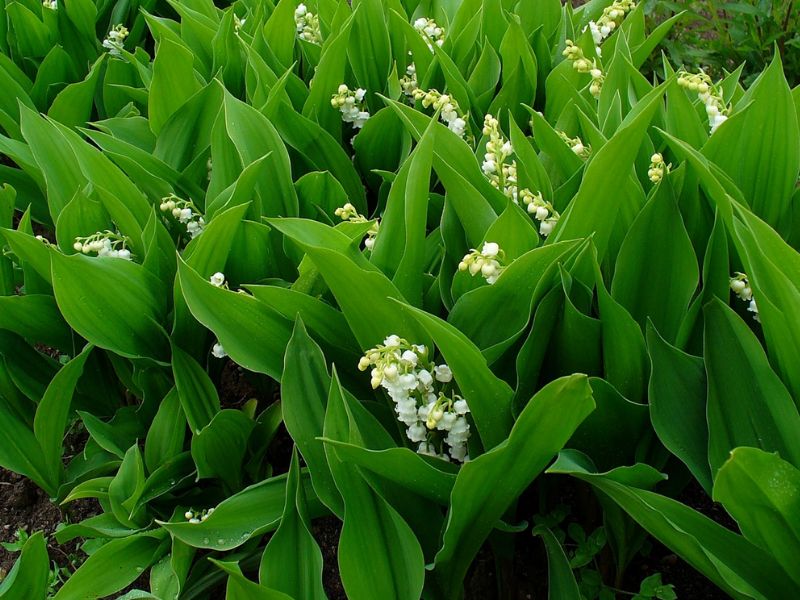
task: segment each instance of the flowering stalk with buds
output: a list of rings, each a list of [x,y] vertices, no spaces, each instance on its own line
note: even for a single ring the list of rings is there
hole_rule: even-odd
[[[130,251],[126,246],[129,242],[128,238],[110,230],[106,230],[84,237],[76,237],[73,247],[76,251],[84,254],[95,253],[101,257],[105,257],[120,258],[126,260],[132,260],[132,255]]]
[[[443,45],[445,37],[445,31],[432,19],[422,17],[415,20],[413,24],[414,29],[419,33],[432,52],[434,45],[440,47]]]
[[[124,41],[129,34],[128,30],[123,24],[118,24],[110,30],[102,45],[107,49],[112,56],[120,56],[123,49]]]
[[[627,13],[636,8],[636,3],[632,0],[617,0],[604,9],[600,18],[596,21],[590,21],[587,27],[591,32],[595,45],[599,47],[603,40],[610,36],[621,23]]]
[[[584,160],[588,159],[591,154],[591,146],[587,144],[584,144],[580,137],[570,138],[564,131],[559,131],[558,134],[565,143],[569,146],[573,153]]]
[[[473,277],[479,273],[490,285],[496,282],[503,270],[500,261],[503,257],[503,253],[498,244],[493,242],[486,242],[480,251],[473,249],[461,260],[458,266],[459,271],[468,271]]]
[[[366,90],[359,88],[354,91],[350,90],[347,85],[341,84],[338,88],[337,93],[331,96],[331,106],[340,110],[344,122],[352,124],[354,128],[358,129],[362,128],[364,123],[371,117],[363,102],[366,94]]]
[[[359,362],[358,367],[362,372],[370,368],[372,389],[383,387],[394,402],[398,419],[406,426],[406,434],[409,440],[417,444],[417,453],[460,461],[468,461],[467,446],[470,430],[466,416],[470,411],[467,402],[453,390],[452,373],[446,364],[437,364],[431,360],[428,348],[423,345],[412,344],[396,335],[389,335],[381,344],[367,351]]]
[[[704,104],[706,113],[709,121],[710,133],[713,134],[721,124],[728,120],[729,110],[722,96],[721,90],[716,87],[710,77],[702,71],[696,74],[694,74],[684,71],[679,71],[677,81],[678,85],[692,92],[696,92],[699,100]]]
[[[308,9],[305,4],[301,3],[296,8],[294,14],[296,29],[296,34],[298,38],[313,44],[320,45],[322,41],[319,20],[318,16],[308,11]]]
[[[651,158],[651,163],[648,172],[648,178],[654,183],[659,183],[670,170],[671,164],[666,164],[661,153],[654,153]]]
[[[467,116],[460,109],[456,100],[449,95],[440,93],[438,90],[433,89],[426,91],[420,88],[418,88],[413,91],[412,95],[415,100],[420,101],[425,108],[432,107],[436,110],[440,110],[440,118],[448,127],[452,131],[461,137],[464,137],[467,131]]]
[[[563,56],[572,62],[573,68],[579,73],[583,73],[590,74],[592,78],[589,88],[590,92],[595,98],[599,98],[603,83],[605,79],[605,75],[594,58],[592,61],[585,57],[583,50],[572,42],[572,40],[566,39],[566,47],[562,53]]]
[[[755,321],[760,322],[757,305],[753,295],[747,275],[737,271],[729,280],[730,289],[743,301],[748,302],[748,311],[753,313],[753,317]]]
[[[197,208],[191,200],[184,200],[173,194],[163,198],[159,207],[161,211],[170,215],[186,226],[186,229],[192,239],[203,233],[205,226],[204,218]]]
[[[343,207],[340,207],[335,210],[335,216],[340,217],[344,221],[348,221],[354,223],[365,223],[370,222],[370,219],[358,213],[354,206],[350,203],[346,203]],[[375,219],[372,226],[368,231],[364,240],[365,247],[369,250],[373,249],[376,237],[379,231],[380,223],[380,219]]]

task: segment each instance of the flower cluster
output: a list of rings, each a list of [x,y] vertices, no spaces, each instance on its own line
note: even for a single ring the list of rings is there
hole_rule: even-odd
[[[399,83],[404,94],[409,97],[413,97],[415,92],[418,88],[418,81],[416,71],[415,63],[410,63],[406,69],[406,75],[400,78]]]
[[[547,237],[553,230],[560,217],[560,213],[554,209],[553,205],[549,201],[545,201],[540,192],[535,194],[526,189],[521,191],[521,196],[529,214],[533,215],[535,219],[540,222],[539,231],[540,235]]]
[[[99,256],[105,256],[127,260],[131,260],[132,256],[131,252],[125,247],[129,241],[127,238],[109,230],[82,237],[76,237],[73,247],[76,251],[86,254],[94,252]]]
[[[170,214],[181,223],[186,225],[187,231],[191,237],[193,239],[202,233],[205,226],[205,222],[202,215],[191,200],[184,200],[173,194],[162,199],[160,206],[161,211]]]
[[[344,206],[336,209],[334,214],[339,217],[344,221],[349,221],[355,223],[365,223],[371,221],[366,217],[358,213],[354,206],[350,203],[346,203]],[[364,240],[365,247],[370,250],[374,248],[375,239],[378,233],[380,222],[376,219],[367,234],[367,236]]]
[[[214,512],[214,508],[208,508],[210,509],[199,511],[187,510],[184,514],[184,516],[190,524],[198,524],[206,520]]]
[[[306,5],[302,3],[295,8],[294,16],[296,27],[296,33],[297,37],[310,43],[320,45],[322,40],[318,16],[308,11]]]
[[[591,32],[595,45],[599,47],[603,40],[609,36],[621,23],[627,13],[635,9],[636,3],[632,0],[617,0],[609,6],[605,8],[600,18],[596,21],[590,21],[588,27]]]
[[[754,313],[754,320],[760,322],[758,310],[747,275],[743,273],[737,272],[730,278],[729,283],[731,290],[742,300],[749,303],[747,310],[750,312]]]
[[[579,137],[571,138],[564,131],[559,131],[558,133],[561,138],[577,156],[585,160],[588,159],[591,154],[591,145],[585,145]]]
[[[566,42],[566,47],[562,53],[567,59],[571,61],[574,69],[580,73],[587,73],[591,75],[592,81],[589,87],[590,92],[595,98],[599,97],[605,77],[604,73],[599,67],[595,59],[590,60],[585,57],[583,50],[568,39]]]
[[[447,94],[443,94],[436,90],[432,89],[427,91],[417,88],[412,93],[414,99],[421,101],[423,107],[427,108],[432,106],[435,110],[441,110],[440,114],[440,118],[448,127],[452,131],[461,137],[465,135],[467,126],[466,115],[462,113],[456,100]]]
[[[419,33],[428,46],[432,52],[434,45],[440,47],[444,44],[445,33],[444,29],[441,27],[432,19],[422,17],[415,20],[413,24],[414,29]]]
[[[365,108],[363,101],[366,94],[366,90],[359,88],[354,91],[350,90],[347,85],[341,84],[338,88],[337,93],[332,95],[331,101],[331,105],[335,108],[339,109],[342,115],[342,120],[347,123],[352,123],[354,128],[361,128],[370,117],[369,113]]]
[[[506,162],[514,152],[511,142],[503,137],[498,120],[489,113],[484,117],[483,135],[489,138],[485,145],[485,153],[482,165],[482,170],[493,186],[501,191],[518,204],[517,174],[516,161]]]
[[[43,0],[42,4],[44,8],[51,10],[57,10],[58,6],[58,4],[57,0]]]
[[[104,48],[108,49],[110,54],[114,56],[120,56],[123,49],[124,40],[126,39],[129,34],[128,30],[123,24],[118,24],[111,29],[102,44]]]
[[[705,106],[706,113],[709,121],[710,133],[713,134],[721,124],[727,120],[729,111],[720,91],[715,87],[710,77],[705,73],[701,71],[696,74],[689,73],[685,71],[680,71],[677,80],[678,85],[690,91],[697,93],[699,99]]]
[[[651,163],[648,172],[648,177],[653,183],[657,183],[661,181],[665,174],[669,173],[672,164],[666,164],[661,153],[654,153],[651,158]]]
[[[358,364],[359,370],[365,371],[371,367],[371,384],[373,388],[383,387],[394,402],[398,418],[406,427],[406,436],[418,446],[416,452],[448,460],[467,461],[467,445],[470,429],[466,416],[470,412],[467,402],[452,390],[447,391],[453,378],[450,368],[445,364],[436,365],[431,359],[426,346],[413,344],[395,335],[390,335],[378,346],[367,351]],[[444,445],[448,446],[448,454],[444,450]]]
[[[496,282],[503,269],[498,259],[502,259],[502,252],[497,243],[491,242],[486,242],[480,251],[473,249],[462,259],[458,266],[459,271],[469,271],[470,275],[474,276],[479,273],[490,285]]]

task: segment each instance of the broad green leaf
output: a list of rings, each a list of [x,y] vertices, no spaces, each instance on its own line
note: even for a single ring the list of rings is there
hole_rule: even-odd
[[[458,468],[435,458],[431,460],[406,448],[389,448],[381,450],[373,450],[338,441],[325,439],[324,442],[335,445],[337,456],[343,461],[357,465],[382,478],[387,479],[445,507],[449,504],[450,495],[456,478],[455,472]]]
[[[341,497],[332,478],[322,442],[317,439],[322,436],[330,380],[324,355],[318,345],[308,336],[303,321],[298,318],[286,349],[284,369],[281,379],[281,400],[284,423],[308,467],[311,480],[318,497],[338,516],[344,517]]]
[[[670,344],[660,336],[652,323],[648,323],[647,332],[648,349],[651,363],[651,374],[648,391],[651,421],[656,434],[667,449],[684,462],[706,492],[710,492],[712,484],[708,458],[709,440],[708,425],[706,419],[706,375],[703,360],[685,353]]]
[[[322,581],[323,562],[321,552],[310,530],[310,523],[303,488],[299,485],[300,473],[296,449],[293,453],[286,485],[286,497],[284,510],[279,527],[271,537],[262,555],[259,571],[259,579],[262,585],[285,593],[295,598],[306,598],[310,600],[326,599]]]
[[[726,460],[733,449],[742,446],[751,446],[769,452],[778,451],[784,459],[795,465],[800,465],[800,447],[796,440],[796,432],[800,430],[800,415],[790,395],[771,367],[757,338],[738,315],[716,298],[705,307],[705,335],[704,354],[708,384],[707,414],[709,433],[709,460],[713,476]]]
[[[547,554],[548,570],[548,600],[572,600],[580,597],[580,592],[571,567],[563,548],[550,529],[543,527],[538,527],[533,530],[534,535],[541,537]]]
[[[247,294],[229,291],[215,286],[199,275],[196,271],[181,260],[178,266],[178,277],[185,300],[193,316],[201,323],[213,331],[229,356],[236,362],[245,368],[279,378],[283,366],[281,358],[291,334],[290,322],[261,302]]]
[[[800,471],[776,455],[754,448],[741,447],[732,451],[730,457],[719,470],[714,483],[714,500],[722,503],[725,508],[736,520],[745,537],[774,557],[796,584],[800,584],[800,574],[797,569],[797,559],[800,554],[800,525],[795,517],[800,506]]]
[[[344,501],[344,522],[338,546],[339,569],[347,596],[353,600],[369,600],[376,598],[417,600],[422,592],[424,580],[424,560],[422,550],[412,530],[388,502],[367,484],[356,467],[340,461],[335,446],[328,445],[325,449],[333,477]],[[324,429],[325,437],[335,439],[349,439],[344,393],[334,372],[331,383]]]
[[[164,361],[168,355],[167,337],[162,326],[166,315],[165,295],[162,284],[140,265],[128,260],[108,257],[65,256],[53,249],[51,253],[53,283],[56,301],[65,319],[73,329],[93,344],[131,358],[145,357]]]
[[[574,375],[551,382],[534,396],[520,415],[505,442],[462,466],[451,495],[451,505],[442,548],[436,556],[434,572],[439,590],[447,598],[460,598],[464,577],[471,562],[503,513],[546,466],[551,459],[563,446],[594,407],[591,388],[585,375]]]
[[[448,323],[419,309],[404,305],[396,304],[397,308],[417,320],[432,339],[450,368],[463,396],[468,402],[484,448],[491,449],[505,440],[512,426],[511,407],[511,399],[513,392],[507,384],[492,373],[480,351],[470,339],[460,331]]]
[[[174,386],[161,401],[156,414],[148,430],[144,448],[144,455],[145,463],[149,471],[153,471],[160,465],[180,453],[183,448],[186,431],[187,420],[183,412],[178,391]]]
[[[47,390],[38,405],[34,422],[34,434],[40,446],[43,457],[48,466],[51,476],[55,480],[60,479],[63,467],[62,458],[62,443],[77,383],[83,373],[86,361],[94,347],[88,344],[84,350],[60,369],[48,386]]]
[[[146,533],[110,541],[95,552],[75,571],[54,596],[54,600],[83,600],[105,597],[124,588],[138,578],[143,571],[159,559],[165,547],[162,535]]]
[[[32,343],[43,343],[57,348],[66,352],[71,352],[76,341],[69,327],[62,317],[52,296],[41,294],[28,294],[21,296],[12,295],[0,297],[0,329],[12,331],[23,337]]]
[[[148,111],[150,126],[156,135],[160,132],[164,124],[173,113],[201,88],[194,74],[194,59],[190,50],[185,46],[164,38],[159,45],[153,63],[153,78],[149,88],[148,101]]]
[[[562,260],[578,245],[578,241],[569,241],[533,249],[514,260],[507,266],[493,285],[481,286],[462,295],[453,307],[447,320],[463,333],[487,354],[494,353],[495,348],[505,349],[525,328],[537,303],[537,290],[546,279],[546,275],[554,264]]]
[[[40,532],[35,532],[25,543],[18,558],[11,569],[4,577],[0,585],[0,599],[11,600],[18,598],[24,598],[37,599],[46,597],[50,573],[49,568],[49,560],[44,535]]]
[[[611,139],[597,152],[588,165],[578,193],[562,216],[552,235],[548,238],[549,242],[587,237],[592,234],[598,253],[598,260],[603,263],[620,208],[619,191],[624,188],[630,176],[630,171],[650,122],[661,104],[666,82],[640,100]]]
[[[613,500],[646,530],[732,597],[738,599],[763,599],[793,597],[800,592],[800,587],[787,577],[775,559],[745,539],[694,510],[668,497],[638,488],[622,479],[625,473],[623,468],[604,474],[593,473],[576,460],[575,453],[562,452],[554,465],[548,469],[548,473],[569,474],[588,482]]]
[[[712,135],[703,150],[703,154],[723,169],[739,187],[755,213],[779,231],[788,232],[791,199],[800,171],[800,132],[797,115],[789,87],[784,76],[779,53],[777,51],[771,64],[738,102],[736,108],[752,103],[746,118],[732,120]]]
[[[651,200],[645,205],[632,225],[620,248],[611,287],[611,296],[626,308],[643,329],[648,319],[652,320],[658,331],[670,342],[674,342],[699,281],[699,272],[696,258],[689,238],[684,227],[670,182],[666,180],[660,184]],[[654,247],[659,248],[659,252],[653,253],[648,250]]]
[[[191,453],[197,467],[197,479],[216,477],[222,480],[230,490],[238,490],[241,486],[242,462],[247,449],[247,441],[256,422],[239,410],[226,409],[216,413],[212,420],[193,436],[191,447]]]
[[[210,423],[219,412],[220,404],[217,391],[209,376],[201,366],[190,356],[175,345],[172,345],[172,367],[175,384],[186,419],[192,432],[197,434]]]
[[[185,519],[182,512],[174,516],[172,521],[156,521],[159,525],[173,536],[194,547],[224,551],[239,547],[253,537],[276,529],[280,521],[284,506],[286,482],[286,476],[282,475],[254,484],[227,498],[217,505],[207,519],[198,524],[190,523]],[[312,519],[327,513],[315,496],[306,472],[302,472],[302,482],[309,505],[309,513]]]
[[[433,150],[433,130],[429,127],[414,152],[404,163],[392,185],[381,225],[372,250],[371,261],[390,277],[400,293],[413,305],[419,308],[422,304],[425,263],[425,247],[428,201]]]
[[[336,299],[356,338],[363,349],[372,347],[391,334],[397,334],[416,343],[425,343],[427,337],[417,322],[398,308],[390,299],[405,300],[393,283],[359,252],[349,237],[338,230],[317,222],[300,219],[271,219],[270,224],[300,246],[307,254],[322,275]]]

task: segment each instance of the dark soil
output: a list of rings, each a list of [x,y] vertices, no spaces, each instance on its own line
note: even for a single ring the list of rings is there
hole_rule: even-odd
[[[239,408],[250,399],[259,397],[259,392],[247,378],[245,371],[238,365],[228,358],[225,363],[220,374],[218,390],[220,394],[220,403],[222,408]]]
[[[339,575],[337,556],[339,538],[341,531],[341,522],[335,517],[326,517],[314,520],[312,527],[312,533],[320,548],[323,556],[323,584],[328,600],[348,600]]]
[[[50,560],[72,572],[81,563],[85,556],[79,548],[79,542],[76,540],[60,545],[51,537],[59,523],[63,521],[76,522],[100,513],[99,503],[92,499],[78,500],[71,503],[62,511],[59,507],[51,503],[47,494],[30,481],[22,476],[5,469],[0,469],[0,542],[14,542],[17,538],[16,531],[21,530],[31,533],[42,531],[47,538],[47,547]],[[0,546],[0,575],[8,573],[19,555]]]

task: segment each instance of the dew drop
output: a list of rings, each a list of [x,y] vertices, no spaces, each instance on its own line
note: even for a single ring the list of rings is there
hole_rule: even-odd
[[[203,544],[206,545],[208,545],[210,541],[209,538],[204,538],[203,540]]]

